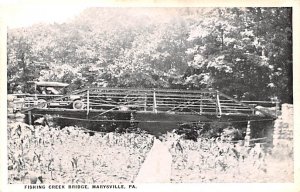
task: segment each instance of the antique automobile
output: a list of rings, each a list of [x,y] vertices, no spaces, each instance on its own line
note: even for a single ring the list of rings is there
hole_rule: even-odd
[[[84,108],[84,104],[82,100],[82,95],[69,95],[68,97],[64,97],[66,91],[66,87],[70,85],[66,83],[56,82],[48,82],[32,81],[27,83],[34,85],[33,91],[31,93],[19,94],[14,94],[14,111],[18,111],[27,108],[34,107],[36,104],[40,108],[65,108],[82,109]]]

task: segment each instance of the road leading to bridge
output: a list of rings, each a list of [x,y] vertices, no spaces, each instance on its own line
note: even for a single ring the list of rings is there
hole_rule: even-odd
[[[143,164],[135,181],[137,183],[170,183],[171,173],[172,156],[168,150],[168,146],[164,143],[157,139],[155,139],[153,145],[146,158],[146,159]]]

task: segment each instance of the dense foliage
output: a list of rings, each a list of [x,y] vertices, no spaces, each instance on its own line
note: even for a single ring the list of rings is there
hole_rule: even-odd
[[[283,102],[292,103],[292,31],[291,8],[146,8],[88,8],[70,22],[59,24],[37,24],[27,28],[8,29],[8,92],[12,93],[18,91],[27,92],[29,88],[25,82],[32,80],[47,80],[71,83],[69,89],[73,90],[89,86],[105,86],[132,87],[198,89],[205,88],[214,88],[239,99],[254,100],[267,100],[276,96]]]

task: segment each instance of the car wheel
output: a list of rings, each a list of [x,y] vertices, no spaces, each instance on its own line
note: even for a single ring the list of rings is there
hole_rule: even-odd
[[[84,103],[80,100],[75,100],[73,103],[73,109],[83,109],[84,107]]]
[[[38,99],[40,100],[37,100],[37,105],[40,105],[39,108],[47,108],[46,100],[42,99]],[[45,104],[42,104],[43,103]]]

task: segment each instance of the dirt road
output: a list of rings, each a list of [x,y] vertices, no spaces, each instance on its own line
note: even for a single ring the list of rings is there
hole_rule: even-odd
[[[172,157],[170,153],[166,144],[155,138],[153,146],[149,152],[143,164],[135,181],[137,183],[170,183],[171,173],[171,169]]]

